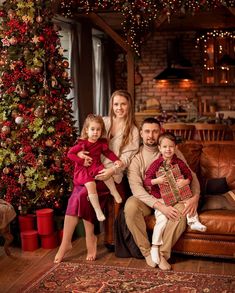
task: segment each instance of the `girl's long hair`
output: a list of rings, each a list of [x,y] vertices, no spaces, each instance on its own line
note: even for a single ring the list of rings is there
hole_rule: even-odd
[[[110,140],[111,136],[111,131],[113,124],[113,119],[115,116],[113,109],[113,103],[114,97],[118,95],[124,97],[125,97],[128,102],[128,114],[126,118],[126,121],[123,136],[122,142],[120,146],[119,152],[119,156],[120,155],[124,147],[131,141],[132,137],[132,130],[134,126],[137,126],[135,119],[134,112],[134,102],[130,94],[130,93],[125,90],[116,90],[112,95],[109,102],[109,114],[111,121],[110,129],[108,131],[107,135]]]
[[[89,114],[86,118],[84,122],[83,127],[82,129],[80,138],[83,139],[88,139],[87,130],[91,122],[95,122],[101,125],[101,137],[99,138],[105,138],[106,136],[106,132],[104,122],[102,118],[102,116],[93,114]]]

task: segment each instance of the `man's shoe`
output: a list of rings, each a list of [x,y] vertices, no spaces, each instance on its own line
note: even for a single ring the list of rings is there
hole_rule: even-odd
[[[160,261],[159,265],[158,265],[160,269],[164,271],[171,270],[171,266],[167,261],[163,255],[160,255]]]

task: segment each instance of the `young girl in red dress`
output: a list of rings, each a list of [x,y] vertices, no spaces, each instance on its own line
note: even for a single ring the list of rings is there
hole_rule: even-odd
[[[101,162],[101,155],[103,155],[114,163],[114,169],[122,167],[123,163],[119,159],[114,153],[114,152],[109,149],[107,140],[105,137],[106,132],[104,123],[102,117],[97,115],[89,114],[84,123],[80,139],[78,139],[77,144],[70,149],[68,153],[68,158],[75,162],[74,176],[73,180],[74,186],[83,185],[85,186],[88,192],[88,198],[95,211],[98,221],[104,221],[105,217],[101,209],[99,202],[96,186],[95,178],[104,167],[104,166]],[[111,194],[113,195],[117,203],[121,203],[122,199],[116,188],[113,177],[110,178],[104,181],[104,182],[109,189]],[[88,166],[84,166],[85,159],[80,158],[77,154],[81,151],[85,151],[89,153],[90,160],[91,164]]]

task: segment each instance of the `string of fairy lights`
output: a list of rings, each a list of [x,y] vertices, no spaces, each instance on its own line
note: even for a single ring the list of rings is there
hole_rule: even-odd
[[[97,13],[100,12],[120,12],[124,19],[121,24],[126,40],[137,55],[139,55],[141,46],[147,33],[154,27],[154,21],[158,19],[161,16],[165,15],[170,23],[172,14],[189,14],[193,15],[200,11],[205,10],[203,11],[212,10],[222,6],[234,8],[235,6],[235,0],[157,0],[159,1],[151,0],[62,0],[60,3],[60,13],[66,17],[73,17],[79,14],[93,12]]]
[[[214,48],[209,44],[213,44],[210,42],[216,39],[226,39],[231,41],[232,42],[234,47],[235,45],[235,30],[231,31],[219,30],[214,30],[212,31],[208,31],[204,33],[201,33],[201,35],[197,37],[196,44],[197,42],[196,47],[198,47],[201,43],[203,46],[204,53],[205,53],[209,54],[214,52]],[[220,45],[222,44],[218,45],[218,53],[221,54],[223,53],[224,49],[222,45]],[[205,63],[203,67],[207,67]],[[203,60],[206,61],[206,59]],[[235,51],[235,46],[234,48]]]
[[[203,65],[205,70],[207,71],[207,83],[214,83],[214,76],[213,71],[214,73],[215,66],[219,66],[222,73],[221,83],[228,83],[228,74],[231,66],[234,67],[235,65],[235,30],[230,31],[220,30],[214,30],[212,31],[208,31],[204,33],[197,37],[196,43],[196,47],[200,47],[203,49],[204,63]]]

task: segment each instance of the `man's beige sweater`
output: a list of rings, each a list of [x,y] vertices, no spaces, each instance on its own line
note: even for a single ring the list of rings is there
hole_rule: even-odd
[[[156,202],[158,200],[146,191],[143,185],[143,181],[145,176],[145,172],[153,161],[156,160],[159,155],[158,147],[149,147],[145,145],[142,145],[139,150],[139,152],[135,155],[130,164],[128,170],[128,178],[131,190],[133,195],[142,201],[147,205],[152,208]],[[200,195],[200,187],[199,182],[195,173],[191,170],[193,178],[191,184],[191,188],[193,195]],[[181,159],[187,164],[187,163],[182,153],[178,150],[176,150],[176,155]]]

